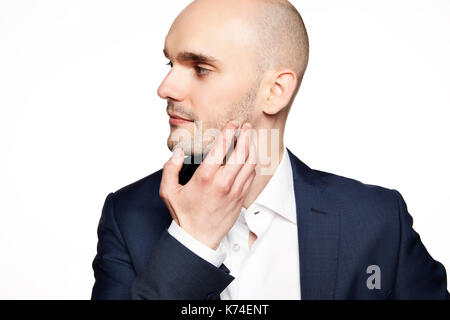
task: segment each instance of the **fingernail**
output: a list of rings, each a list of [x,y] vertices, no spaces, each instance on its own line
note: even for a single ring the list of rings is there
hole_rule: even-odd
[[[244,124],[245,129],[249,129],[252,128],[252,127],[251,123],[247,122]]]
[[[239,122],[237,120],[233,120],[232,122],[231,120],[231,123],[234,128],[238,128],[239,126]]]

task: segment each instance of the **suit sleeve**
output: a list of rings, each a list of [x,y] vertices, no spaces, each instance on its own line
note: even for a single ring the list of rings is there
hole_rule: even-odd
[[[446,272],[444,266],[440,263],[432,258],[421,241],[419,236],[412,227],[413,223],[413,219],[408,212],[407,206],[401,194],[396,190],[392,190],[396,199],[398,204],[400,224],[400,242],[396,280],[393,294],[395,299],[449,299],[450,296],[446,288],[447,287]]]
[[[135,272],[131,262],[129,254],[114,216],[114,206],[113,201],[114,197],[114,193],[110,193],[106,199],[103,208],[97,231],[98,237],[97,252],[92,265],[94,272],[95,282],[92,292],[91,299],[96,300],[108,300],[131,299],[131,284],[135,277]]]
[[[142,273],[137,276],[133,284],[132,291],[132,298],[138,300],[207,300],[220,300],[220,294],[235,278],[229,274],[229,269],[223,264],[218,268],[212,264],[195,254],[169,234],[166,228],[163,233],[152,255]]]
[[[142,271],[136,272],[130,257],[128,249],[116,220],[114,209],[114,193],[110,193],[106,198],[98,228],[98,237],[97,252],[92,265],[94,271],[95,281],[92,292],[91,299],[96,300],[127,300],[134,299],[139,300],[168,299],[185,300],[189,299],[198,300],[208,299],[219,300],[220,294],[234,278],[223,263],[219,268],[195,254],[169,234],[167,228],[163,231]]]

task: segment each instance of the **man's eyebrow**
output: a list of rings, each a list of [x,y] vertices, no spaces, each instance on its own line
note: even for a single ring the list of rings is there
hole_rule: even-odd
[[[182,51],[184,52],[180,52],[177,56],[177,60],[182,61],[193,61],[201,63],[212,64],[222,65],[222,62],[218,59],[212,56],[207,55],[200,53],[191,52],[187,51]],[[170,59],[168,53],[164,48],[163,52],[166,58]]]

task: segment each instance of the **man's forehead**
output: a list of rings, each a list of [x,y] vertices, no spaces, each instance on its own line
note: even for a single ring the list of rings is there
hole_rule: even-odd
[[[220,22],[213,19],[203,19],[200,21],[187,21],[179,20],[173,24],[166,37],[164,47],[164,51],[166,55],[172,57],[180,55],[186,57],[195,55],[205,57],[218,63],[223,62],[237,54],[242,54],[250,49],[255,38],[246,22],[239,18],[230,18]]]

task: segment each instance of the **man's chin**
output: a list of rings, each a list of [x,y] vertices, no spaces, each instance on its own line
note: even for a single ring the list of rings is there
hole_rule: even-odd
[[[202,152],[194,152],[197,150],[193,150],[191,144],[185,144],[180,142],[176,142],[168,140],[167,145],[169,150],[172,152],[174,151],[176,147],[181,147],[183,151],[185,156],[192,156],[197,154],[202,154]]]

